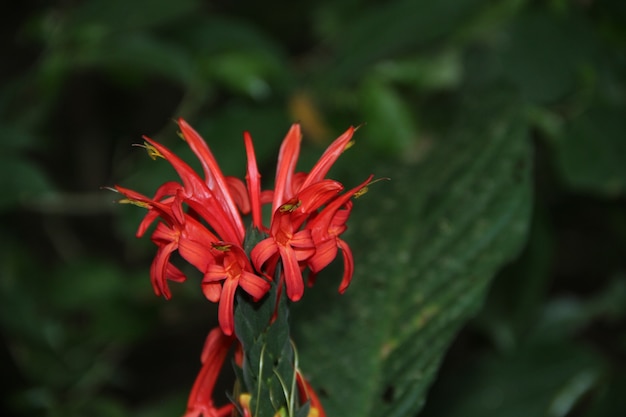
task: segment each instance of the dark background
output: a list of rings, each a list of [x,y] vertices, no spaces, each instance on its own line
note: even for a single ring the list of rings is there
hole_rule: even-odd
[[[280,140],[293,120],[302,122],[307,147],[314,154],[349,125],[367,123],[359,132],[363,152],[406,161],[419,158],[428,142],[446,130],[449,115],[497,96],[521,104],[532,128],[535,191],[532,227],[522,256],[499,273],[482,312],[465,327],[450,350],[421,416],[616,416],[625,414],[626,366],[626,4],[620,0],[538,1],[340,1],[296,2],[91,0],[55,2],[19,2],[4,10],[1,19],[0,112],[0,310],[2,415],[101,416],[161,416],[181,414],[198,365],[197,354],[216,314],[193,285],[179,286],[168,303],[152,296],[147,270],[154,250],[148,241],[132,239],[142,212],[113,204],[117,196],[101,188],[119,183],[148,193],[172,173],[164,164],[154,163],[137,147],[143,133],[188,153],[175,142],[175,117],[184,116],[206,137],[228,175],[243,175],[242,130],[252,131],[263,171],[271,170]]]

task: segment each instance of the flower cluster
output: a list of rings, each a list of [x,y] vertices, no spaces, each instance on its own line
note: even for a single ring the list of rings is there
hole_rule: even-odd
[[[161,185],[152,198],[120,186],[113,188],[124,196],[121,202],[134,204],[149,210],[137,230],[137,237],[142,237],[153,223],[157,223],[150,237],[158,249],[149,271],[155,294],[171,298],[168,281],[183,282],[187,276],[170,261],[174,251],[202,273],[202,290],[207,299],[219,303],[218,318],[220,326],[209,333],[202,357],[203,366],[196,380],[188,404],[187,417],[232,415],[234,406],[243,417],[255,415],[250,410],[251,395],[244,392],[237,400],[238,404],[215,407],[212,398],[215,383],[231,345],[241,351],[243,342],[234,336],[235,295],[239,288],[249,295],[253,302],[261,301],[273,285],[293,302],[302,298],[305,286],[303,272],[308,269],[308,284],[312,284],[316,275],[336,258],[341,249],[345,270],[338,290],[343,293],[350,283],[354,268],[352,252],[340,236],[344,231],[353,205],[351,199],[363,193],[372,179],[371,175],[356,187],[346,191],[341,183],[325,177],[336,160],[351,144],[354,128],[350,128],[332,143],[308,173],[296,172],[302,136],[299,124],[292,125],[280,148],[274,188],[262,191],[252,137],[246,132],[244,138],[247,160],[246,181],[223,174],[207,144],[186,121],[178,119],[181,135],[202,164],[203,177],[166,147],[147,137],[143,146],[153,159],[162,158],[168,161],[180,176],[180,182],[170,181]],[[324,412],[313,390],[294,364],[291,373],[301,406],[309,407],[309,416],[324,416]],[[272,205],[268,227],[263,222],[263,205]],[[241,359],[247,352],[239,352],[239,367],[249,366]],[[250,213],[251,223],[247,228],[243,218]]]
[[[246,131],[244,138],[247,160],[246,181],[224,175],[205,141],[185,120],[179,119],[178,123],[184,139],[198,158],[204,171],[204,178],[166,147],[147,137],[145,147],[152,158],[165,158],[180,176],[181,182],[169,181],[160,186],[152,198],[120,186],[114,188],[126,197],[121,201],[147,208],[148,212],[138,228],[137,236],[141,237],[155,220],[160,219],[151,237],[158,249],[152,264],[150,274],[155,294],[171,298],[168,281],[183,282],[187,277],[169,260],[174,250],[203,274],[202,287],[204,295],[213,302],[219,302],[219,323],[226,336],[233,333],[233,309],[235,290],[240,287],[255,299],[260,299],[268,291],[278,264],[282,264],[280,282],[285,284],[288,297],[293,301],[300,300],[304,291],[303,269],[310,268],[308,283],[342,251],[345,268],[339,291],[343,292],[349,285],[354,268],[352,253],[348,245],[339,237],[345,230],[352,206],[351,198],[361,192],[371,180],[372,176],[356,187],[342,194],[343,184],[325,177],[331,167],[344,150],[350,146],[354,128],[350,128],[330,145],[309,173],[295,172],[302,137],[299,124],[292,125],[280,148],[274,189],[261,191],[260,176],[251,137]],[[246,230],[242,216],[252,213],[252,226],[268,235],[248,253],[243,248]],[[272,204],[272,215],[269,228],[262,223],[262,208],[264,204]]]

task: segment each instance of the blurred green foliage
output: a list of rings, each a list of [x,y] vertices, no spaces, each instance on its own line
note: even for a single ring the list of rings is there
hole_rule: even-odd
[[[301,121],[305,135],[301,169],[309,168],[324,146],[349,125],[358,125],[357,146],[342,156],[335,174],[351,186],[370,173],[393,179],[376,185],[357,203],[347,239],[355,251],[357,271],[353,285],[344,296],[335,295],[339,268],[324,274],[295,311],[294,326],[304,368],[331,416],[572,416],[595,417],[626,415],[626,209],[626,4],[619,0],[388,1],[238,2],[86,0],[15,5],[3,13],[0,103],[0,256],[1,414],[27,416],[180,416],[199,365],[199,354],[205,334],[215,323],[215,306],[202,298],[191,270],[189,283],[174,287],[174,298],[167,302],[154,298],[147,275],[153,249],[149,241],[132,239],[142,211],[112,204],[116,196],[100,187],[120,183],[148,194],[175,173],[164,164],[151,161],[136,145],[146,133],[192,161],[182,142],[176,140],[173,118],[185,116],[207,140],[227,175],[244,176],[243,130],[251,131],[264,177],[269,187],[279,143],[292,120]]]

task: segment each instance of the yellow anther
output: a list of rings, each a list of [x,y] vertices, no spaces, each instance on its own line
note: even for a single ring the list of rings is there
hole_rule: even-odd
[[[364,186],[364,187],[358,190],[354,195],[354,197],[355,199],[360,197],[369,191],[369,190],[368,186]]]
[[[211,245],[213,249],[223,252],[225,252],[229,251],[232,245],[230,244],[224,244],[212,243]]]
[[[149,209],[151,208],[151,205],[148,203],[140,201],[127,198],[118,201],[118,203],[123,204],[131,204],[142,208]]]
[[[165,158],[157,149],[157,148],[150,144],[146,142],[143,143],[145,144],[136,144],[132,146],[136,146],[141,147],[147,150],[148,155],[151,159],[155,160],[158,158]]]
[[[358,198],[360,197],[369,191],[369,186],[380,181],[386,180],[390,180],[391,179],[387,177],[383,177],[370,182],[363,187],[354,194],[354,198]]]
[[[251,394],[247,393],[241,393],[239,397],[239,402],[241,406],[245,409],[249,410],[250,408]]]
[[[283,213],[286,212],[292,212],[297,209],[301,205],[301,201],[299,199],[297,202],[293,203],[286,203],[279,207],[279,211]]]
[[[158,158],[164,158],[164,156],[158,151],[156,147],[147,143],[145,143],[145,150],[146,148],[148,154],[151,159],[155,160]]]
[[[355,144],[355,140],[351,139],[353,140],[351,140],[347,143],[346,144],[343,150],[343,152],[344,152],[349,149]]]

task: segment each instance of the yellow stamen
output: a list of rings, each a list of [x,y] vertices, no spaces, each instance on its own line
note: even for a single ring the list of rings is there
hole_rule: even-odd
[[[355,199],[360,197],[369,191],[369,186],[380,181],[386,180],[390,180],[390,178],[386,177],[382,178],[380,178],[370,182],[355,193],[354,196]]]
[[[232,245],[230,244],[224,244],[212,243],[212,248],[222,252],[226,252],[229,251]]]
[[[286,203],[279,207],[279,211],[283,213],[286,212],[292,212],[297,209],[301,205],[301,201],[299,199],[297,202],[293,203]]]
[[[251,394],[247,393],[241,393],[239,397],[239,402],[242,407],[247,410],[250,410],[250,408]]]
[[[165,157],[152,145],[146,142],[143,143],[145,144],[136,144],[132,146],[136,146],[141,147],[147,150],[148,155],[152,160],[156,160],[157,158],[161,158],[165,159]]]
[[[118,201],[118,203],[123,204],[131,204],[142,208],[149,209],[151,208],[151,205],[148,203],[140,201],[127,198]]]
[[[346,144],[344,148],[343,151],[344,152],[349,149],[355,144],[355,140],[353,139],[352,139],[347,143]]]

